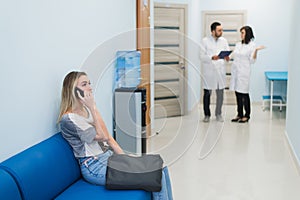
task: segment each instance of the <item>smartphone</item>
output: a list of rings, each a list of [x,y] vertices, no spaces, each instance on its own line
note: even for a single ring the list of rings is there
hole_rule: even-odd
[[[80,98],[78,95],[77,91],[79,91],[80,94],[83,98],[84,96],[84,91],[80,89],[77,87],[75,87],[75,96],[78,98]]]

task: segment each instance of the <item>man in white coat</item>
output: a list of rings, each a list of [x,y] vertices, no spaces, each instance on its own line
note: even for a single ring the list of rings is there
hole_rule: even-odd
[[[222,111],[223,100],[223,96],[226,80],[226,69],[225,62],[230,60],[228,56],[227,56],[222,59],[217,55],[224,50],[229,51],[229,46],[227,41],[223,36],[222,38],[223,28],[219,22],[215,22],[211,24],[211,35],[203,39],[202,42],[200,57],[202,63],[203,71],[202,69],[204,94],[203,97],[203,107],[205,116],[203,122],[209,122],[211,114],[210,109],[210,98],[212,90],[216,90],[216,97],[217,95],[215,114],[217,121],[223,122]]]

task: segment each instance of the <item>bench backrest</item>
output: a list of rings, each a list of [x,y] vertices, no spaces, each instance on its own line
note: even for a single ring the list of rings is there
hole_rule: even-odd
[[[14,179],[13,178],[8,172],[3,169],[0,168],[0,199],[6,199],[21,200],[21,195],[19,191],[18,186]]]
[[[29,200],[53,199],[55,197],[77,180],[80,178],[80,169],[76,159],[73,155],[72,149],[59,132],[53,136],[31,147],[0,163],[0,168],[3,168],[12,175],[14,179],[17,183],[20,190],[22,199]]]

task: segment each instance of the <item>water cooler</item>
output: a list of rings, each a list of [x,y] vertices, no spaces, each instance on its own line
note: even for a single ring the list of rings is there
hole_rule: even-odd
[[[121,147],[126,153],[141,154],[146,153],[146,89],[142,88],[125,88],[115,88],[114,103],[114,136],[116,140]]]

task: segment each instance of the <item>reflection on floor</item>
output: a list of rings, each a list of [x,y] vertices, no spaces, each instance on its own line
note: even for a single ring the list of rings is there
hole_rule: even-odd
[[[296,200],[300,199],[300,177],[290,154],[288,146],[285,139],[285,111],[281,112],[277,111],[273,112],[273,119],[270,120],[269,111],[262,111],[261,106],[255,105],[252,108],[252,114],[249,123],[242,124],[238,123],[234,123],[230,121],[236,114],[236,110],[235,106],[223,106],[224,122],[217,122],[213,116],[209,123],[202,122],[203,115],[201,105],[187,116],[164,119],[157,119],[154,123],[153,135],[148,141],[148,151],[154,153],[160,153],[165,161],[165,165],[169,166],[172,181],[174,198],[176,200],[292,200]]]

